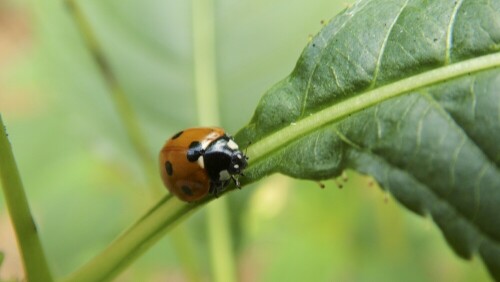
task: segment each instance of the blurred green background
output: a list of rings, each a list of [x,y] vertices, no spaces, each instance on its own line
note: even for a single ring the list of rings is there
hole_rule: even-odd
[[[0,109],[7,127],[27,193],[51,267],[56,277],[66,276],[100,251],[153,204],[143,171],[118,116],[104,82],[84,45],[81,37],[61,0],[0,0]],[[348,172],[341,190],[334,180],[325,182],[326,188],[321,190],[317,183],[274,176],[228,195],[239,276],[242,281],[412,281],[489,281],[483,264],[476,257],[470,263],[455,256],[430,219],[417,217],[404,209],[367,177]],[[184,127],[195,126],[197,121],[193,79],[191,1],[145,1],[113,0],[109,1],[79,1],[136,112],[153,158],[168,137]],[[329,19],[350,4],[344,0],[276,0],[232,1],[215,1],[218,92],[220,96],[221,126],[234,133],[248,121],[262,93],[290,72],[309,38],[322,27],[321,22]],[[116,281],[187,281],[171,239],[168,235],[118,277]],[[0,269],[0,280],[20,279],[23,274],[5,204],[0,193],[0,251],[7,255]],[[194,245],[202,273],[210,280],[204,209],[183,223],[193,235]]]

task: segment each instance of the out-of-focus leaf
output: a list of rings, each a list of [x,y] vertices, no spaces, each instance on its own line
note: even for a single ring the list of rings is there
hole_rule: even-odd
[[[478,252],[493,276],[500,279],[500,152],[500,52],[500,1],[441,1],[367,0],[360,1],[332,20],[306,47],[292,74],[268,91],[261,100],[250,123],[235,136],[240,144],[252,144],[247,150],[252,162],[246,173],[246,181],[253,181],[271,173],[278,172],[299,178],[319,180],[336,177],[347,167],[371,175],[406,207],[419,214],[430,214],[455,252],[462,257],[467,258]]]

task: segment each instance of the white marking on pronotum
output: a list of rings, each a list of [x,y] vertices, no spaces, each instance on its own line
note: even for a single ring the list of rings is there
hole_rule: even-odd
[[[201,146],[203,150],[206,150],[213,140],[205,140],[201,142]]]
[[[229,180],[231,177],[228,171],[226,170],[222,170],[221,172],[220,170],[219,176],[219,180],[222,181]]]
[[[237,144],[232,140],[229,140],[227,144],[229,148],[233,150],[237,150],[239,148]]]
[[[200,167],[204,169],[204,160],[203,156],[200,156],[197,161],[197,163],[198,163]]]
[[[239,167],[238,163],[237,165],[236,163],[234,166],[235,169],[238,169]]]

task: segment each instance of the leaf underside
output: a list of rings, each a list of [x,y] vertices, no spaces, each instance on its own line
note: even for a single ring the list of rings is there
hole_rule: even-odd
[[[320,180],[338,176],[344,169],[353,169],[372,176],[400,202],[409,209],[419,214],[432,216],[450,245],[461,257],[469,258],[476,253],[480,255],[494,278],[500,279],[500,67],[493,67],[419,87],[390,99],[383,99],[345,116],[305,130],[289,141],[286,137],[275,139],[283,143],[279,148],[254,159],[245,175],[249,182],[277,172],[298,178]],[[250,123],[235,136],[239,144],[250,144],[249,155],[263,138],[277,135],[309,117],[315,117],[322,110],[348,100],[355,102],[368,92],[403,79],[483,56],[500,53],[500,0],[417,1],[389,0],[361,0],[333,19],[311,41],[305,49],[292,73],[263,96]]]

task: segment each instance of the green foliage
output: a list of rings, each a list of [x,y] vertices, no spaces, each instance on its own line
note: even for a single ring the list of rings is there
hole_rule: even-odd
[[[251,181],[276,172],[299,178],[322,180],[338,176],[344,169],[352,169],[371,175],[409,209],[420,214],[430,214],[454,250],[462,257],[467,258],[478,252],[495,278],[500,280],[500,189],[500,147],[497,142],[500,138],[500,52],[500,1],[366,1],[359,2],[336,17],[309,43],[291,74],[266,93],[260,102],[250,124],[236,135],[237,141],[243,144],[252,143],[247,152],[255,158],[247,173]]]
[[[335,18],[308,44],[293,73],[270,90],[262,99],[250,124],[237,134],[238,142],[248,147],[251,164],[243,180],[246,185],[276,171],[304,179],[330,179],[348,167],[372,175],[403,204],[419,214],[431,214],[454,249],[465,258],[477,250],[494,271],[498,243],[494,188],[498,169],[498,122],[493,118],[498,111],[498,74],[493,68],[498,66],[498,1],[361,1]],[[137,157],[110,92],[79,31],[62,1],[34,1],[31,6],[37,40],[26,61],[16,62],[15,71],[0,77],[0,83],[9,82],[11,97],[35,102],[33,108],[0,109],[8,123],[11,141],[42,238],[55,276],[75,280],[110,279],[127,268],[122,280],[174,280],[182,276],[182,256],[164,234],[210,200],[189,206],[170,196],[153,205],[146,192],[150,185],[144,178],[144,165]],[[228,195],[234,231],[232,240],[237,244],[236,264],[242,278],[261,281],[308,280],[316,281],[339,280],[484,281],[486,273],[477,260],[467,265],[444,247],[437,229],[428,229],[427,222],[393,205],[390,197],[374,188],[372,180],[348,171],[343,190],[333,189],[330,180],[322,191],[315,182],[273,177]],[[78,1],[100,48],[99,55],[116,75],[115,88],[119,86],[130,101],[145,141],[142,159],[155,158],[166,137],[185,127],[196,125],[197,112],[194,91],[190,13],[190,2],[113,0],[101,2]],[[343,0],[281,1],[217,1],[215,18],[218,92],[221,125],[233,133],[251,115],[262,91],[289,71],[309,34],[320,28],[319,23],[346,5]],[[209,255],[203,208],[183,224],[195,239],[188,247],[196,252],[200,276],[209,277],[208,265],[221,257]],[[35,91],[23,89],[23,85],[35,85]]]

